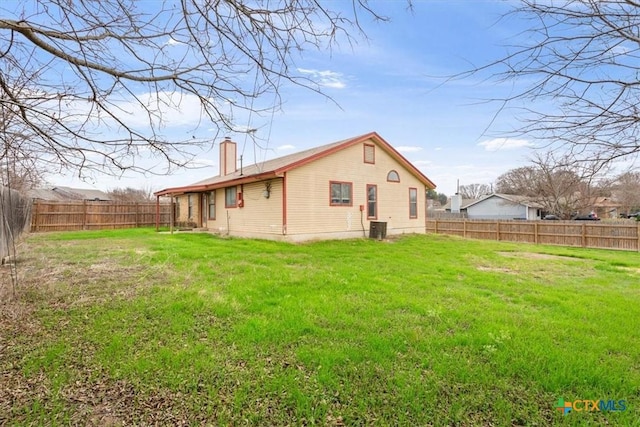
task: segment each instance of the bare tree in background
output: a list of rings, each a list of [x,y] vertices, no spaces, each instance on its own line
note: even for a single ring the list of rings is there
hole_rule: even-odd
[[[490,185],[474,183],[475,184],[461,185],[459,189],[459,194],[465,199],[478,199],[483,196],[488,195],[492,193],[492,189]]]
[[[640,172],[626,172],[617,176],[610,185],[612,194],[616,201],[620,202],[622,212],[625,213],[637,212],[640,208]]]
[[[0,105],[5,115],[11,116],[4,131],[17,134],[25,131],[31,136],[15,149],[24,159],[37,152],[39,162],[80,171],[95,168],[117,172],[144,168],[139,161],[139,155],[155,158],[168,169],[185,164],[194,155],[194,147],[209,145],[219,132],[234,130],[245,123],[233,123],[234,112],[243,111],[261,113],[280,106],[279,91],[283,84],[299,85],[320,92],[322,87],[297,70],[295,62],[303,50],[330,48],[339,42],[351,43],[353,35],[360,31],[360,18],[382,19],[367,4],[367,0],[324,4],[313,0],[286,1],[184,0],[172,2],[123,0],[81,1],[41,0],[33,2],[3,2],[0,6]],[[215,130],[205,139],[188,133],[181,141],[163,136],[164,122],[191,101],[196,101],[202,122]]]
[[[475,72],[491,70],[501,80],[525,84],[524,88],[502,101],[511,106],[525,105],[525,121],[520,131],[542,142],[546,141],[548,148],[559,149],[577,161],[593,163],[593,171],[618,159],[634,161],[640,151],[640,107],[638,103],[640,96],[640,0],[561,0],[555,1],[521,0],[513,13],[516,19],[524,19],[531,23],[529,29],[522,39],[529,41],[526,45],[514,46],[508,56]]]
[[[564,219],[568,219],[577,213],[581,213],[592,208],[597,197],[604,195],[603,190],[598,181],[598,174],[587,165],[576,162],[571,156],[565,156],[558,158],[552,153],[541,154],[537,153],[532,160],[532,165],[513,169],[499,176],[496,182],[496,192],[524,196],[541,205],[546,213],[554,214]]]
[[[112,200],[123,202],[152,202],[156,200],[153,190],[150,188],[139,188],[128,187],[124,188],[117,188],[107,191]]]

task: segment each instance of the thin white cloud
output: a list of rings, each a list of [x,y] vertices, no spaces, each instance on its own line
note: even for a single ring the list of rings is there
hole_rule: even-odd
[[[218,166],[218,162],[214,160],[205,158],[195,158],[197,159],[192,159],[189,163],[190,168],[191,167],[207,167]]]
[[[437,147],[433,150],[436,151],[441,151],[442,149],[442,147]]]
[[[167,46],[175,46],[185,44],[181,42],[176,40],[171,37],[169,37],[168,41],[164,44]]]
[[[295,149],[295,146],[290,144],[287,144],[279,146],[277,148],[278,151],[287,151]]]
[[[346,82],[345,82],[342,74],[334,71],[326,70],[321,70],[298,68],[298,72],[307,75],[310,79],[315,81],[319,85],[323,87],[338,89],[342,89],[346,88]]]
[[[500,138],[496,138],[478,143],[478,145],[484,147],[485,150],[490,152],[502,150],[511,150],[530,147],[533,145],[527,140],[522,139]]]
[[[397,151],[403,153],[417,152],[422,150],[424,148],[417,146],[400,146],[396,147]]]

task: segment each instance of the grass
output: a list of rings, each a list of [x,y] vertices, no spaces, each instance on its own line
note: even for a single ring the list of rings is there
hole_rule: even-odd
[[[387,242],[368,240],[329,241],[298,245],[256,240],[224,239],[205,234],[156,234],[151,229],[31,235],[23,247],[18,266],[21,276],[17,299],[0,307],[0,424],[82,424],[105,425],[143,424],[284,425],[638,425],[640,396],[640,258],[637,253],[471,241],[445,236],[407,236]],[[573,412],[565,416],[553,408],[558,400],[626,400],[626,411]]]

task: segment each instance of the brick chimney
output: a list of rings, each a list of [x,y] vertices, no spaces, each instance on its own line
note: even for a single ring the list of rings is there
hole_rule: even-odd
[[[235,142],[231,141],[230,137],[225,137],[224,141],[220,142],[220,175],[223,176],[231,174],[237,171],[237,167],[236,161],[237,157],[237,146]]]

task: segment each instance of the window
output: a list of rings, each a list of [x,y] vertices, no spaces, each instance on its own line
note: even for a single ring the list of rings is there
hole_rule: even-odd
[[[228,208],[235,208],[237,205],[237,190],[235,186],[231,187],[225,188],[225,207]]]
[[[208,195],[208,218],[211,219],[215,219],[216,217],[215,202],[215,195],[216,195],[215,191],[211,191]]]
[[[417,196],[417,189],[415,188],[409,188],[409,208],[410,218],[416,218],[418,217]]]
[[[398,172],[394,170],[392,170],[388,172],[387,179],[388,182],[400,182],[400,180]]]
[[[188,211],[188,219],[192,219],[193,217],[193,207],[194,209],[193,202],[193,198],[194,198],[192,194],[189,194],[187,197]]]
[[[352,183],[344,182],[330,182],[330,206],[352,206],[351,194],[352,196]]]
[[[375,145],[365,144],[364,145],[364,163],[375,164]]]
[[[377,185],[367,185],[367,219],[377,219]]]

